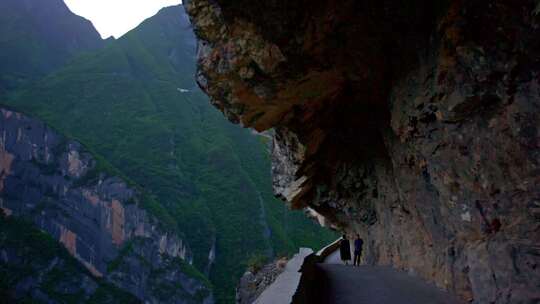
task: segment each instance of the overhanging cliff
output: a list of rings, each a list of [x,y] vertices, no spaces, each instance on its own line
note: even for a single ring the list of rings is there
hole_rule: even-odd
[[[321,220],[348,233],[360,233],[367,241],[366,263],[387,264],[411,271],[464,298],[479,303],[519,303],[540,300],[540,238],[539,123],[540,91],[540,6],[534,1],[339,1],[257,1],[191,0],[185,4],[200,42],[197,80],[218,108],[232,121],[260,131],[274,128],[273,161],[274,191],[294,208],[307,208]]]

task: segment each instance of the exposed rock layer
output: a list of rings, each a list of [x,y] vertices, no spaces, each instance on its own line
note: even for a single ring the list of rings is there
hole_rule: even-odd
[[[274,127],[273,171],[275,191],[295,208],[309,208],[343,231],[361,234],[366,240],[366,262],[374,264],[389,264],[415,273],[475,303],[526,303],[540,301],[540,180],[539,108],[540,104],[540,9],[535,1],[339,1],[227,1],[191,0],[185,5],[200,41],[198,83],[230,120],[261,131]]]
[[[72,302],[77,303],[128,303],[132,304],[143,303],[131,294],[115,287],[101,279],[94,276],[88,271],[59,243],[46,233],[37,229],[30,223],[12,216],[6,218],[0,209],[0,298],[2,303],[33,303],[48,304]]]
[[[25,217],[33,221],[38,227],[47,232],[65,246],[69,253],[82,263],[94,276],[100,277],[133,294],[146,303],[213,303],[210,288],[186,270],[191,260],[191,250],[176,233],[163,229],[158,220],[139,206],[149,204],[148,199],[128,185],[121,179],[106,172],[79,143],[66,139],[41,122],[6,109],[0,109],[0,206],[5,214]]]

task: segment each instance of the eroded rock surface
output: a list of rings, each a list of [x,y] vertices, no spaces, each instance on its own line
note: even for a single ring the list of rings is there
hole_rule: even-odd
[[[263,291],[269,287],[284,270],[287,263],[287,258],[283,258],[271,262],[258,269],[250,269],[244,273],[244,274],[240,279],[236,292],[236,304],[252,304],[260,296]]]
[[[156,218],[142,208],[143,204],[150,204],[149,199],[119,178],[108,172],[78,143],[60,135],[39,121],[6,109],[0,109],[0,207],[6,215],[28,218],[39,228],[47,232],[66,247],[69,253],[79,261],[96,277],[100,277],[129,292],[146,303],[213,303],[211,289],[201,278],[190,275],[191,251],[183,239],[175,232],[168,229]]]
[[[412,272],[468,300],[478,303],[533,303],[540,300],[540,168],[539,114],[540,100],[540,6],[533,0],[501,1],[326,1],[257,1],[191,0],[185,4],[199,39],[198,83],[230,120],[261,131],[274,127],[273,167],[275,192],[289,202],[293,208],[308,208],[333,226],[349,233],[360,233],[366,241],[366,261],[371,264],[389,265]]]

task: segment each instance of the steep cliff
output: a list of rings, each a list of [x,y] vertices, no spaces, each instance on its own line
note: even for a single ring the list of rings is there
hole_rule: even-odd
[[[115,303],[140,303],[138,299],[129,293],[118,288],[102,279],[95,277],[69,254],[70,253],[48,234],[35,228],[32,223],[12,217],[6,217],[0,209],[0,298],[2,303]]]
[[[257,130],[275,129],[272,154],[274,191],[294,208],[306,208],[323,222],[347,232],[360,234],[366,239],[366,262],[374,264],[389,264],[407,270],[477,303],[533,303],[540,300],[540,232],[539,127],[540,85],[540,8],[535,1],[339,1],[257,1],[191,0],[185,4],[199,39],[198,82],[219,109],[232,121]]]
[[[27,218],[65,246],[68,252],[86,267],[91,274],[135,295],[141,300],[152,303],[213,303],[212,294],[206,279],[190,266],[192,258],[190,249],[176,231],[165,230],[159,220],[143,209],[151,207],[152,199],[114,175],[114,171],[102,161],[98,161],[77,142],[69,140],[55,132],[43,123],[7,109],[0,109],[0,173],[0,207],[6,215]],[[11,266],[17,266],[18,260],[8,261]]]

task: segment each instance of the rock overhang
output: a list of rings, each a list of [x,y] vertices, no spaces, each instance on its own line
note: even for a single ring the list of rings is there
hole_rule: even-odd
[[[531,271],[519,274],[508,273],[509,265],[535,260],[526,253],[515,256],[505,250],[520,252],[540,241],[515,225],[535,227],[534,218],[528,212],[527,202],[538,196],[538,145],[538,123],[539,23],[534,1],[351,1],[261,1],[190,0],[185,4],[200,40],[198,82],[219,109],[232,121],[260,131],[274,128],[273,163],[272,169],[275,193],[296,208],[309,208],[333,226],[350,233],[360,232],[368,241],[367,259],[369,263],[389,264],[414,271],[465,298],[480,301],[500,301],[493,294],[503,294],[512,299],[528,298],[521,288],[539,280]],[[497,287],[493,279],[511,276],[515,283]],[[497,263],[477,260],[497,255],[496,251],[505,252]],[[526,246],[508,240],[517,236],[531,239]],[[485,274],[470,274],[471,267]],[[480,289],[480,282],[492,282]]]

